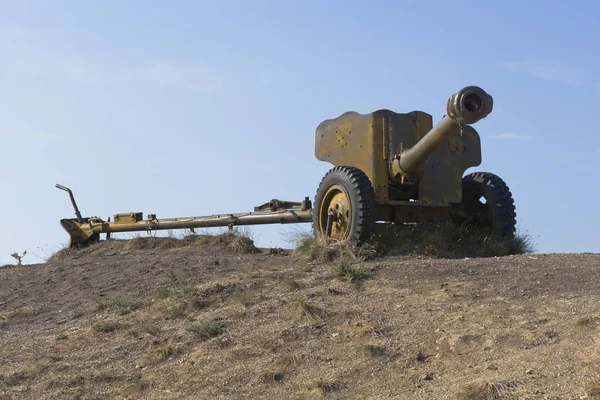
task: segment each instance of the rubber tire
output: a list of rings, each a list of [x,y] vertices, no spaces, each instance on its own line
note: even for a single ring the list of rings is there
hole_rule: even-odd
[[[495,174],[486,172],[477,172],[466,175],[462,180],[463,192],[463,199],[466,192],[479,194],[486,199],[486,203],[490,212],[491,218],[491,229],[493,233],[502,237],[515,234],[516,228],[516,212],[511,191],[505,182]]]
[[[368,239],[375,229],[376,217],[376,204],[374,192],[372,185],[367,175],[358,168],[345,166],[340,166],[334,168],[327,172],[319,185],[315,199],[313,213],[313,232],[317,237],[325,233],[321,232],[319,220],[320,212],[320,207],[323,197],[330,186],[338,184],[342,186],[346,191],[350,200],[352,211],[352,220],[347,240],[354,245],[359,245]]]

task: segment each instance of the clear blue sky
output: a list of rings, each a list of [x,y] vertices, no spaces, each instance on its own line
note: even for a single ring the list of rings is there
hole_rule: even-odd
[[[403,113],[417,109],[431,113],[437,121],[443,114],[447,97],[466,85],[479,85],[495,97],[494,113],[476,126],[483,141],[483,164],[474,170],[492,171],[506,180],[515,196],[519,227],[537,238],[539,252],[600,252],[599,169],[600,132],[597,121],[600,108],[600,3],[589,1],[503,1],[363,1],[270,1],[153,2],[143,1],[0,1],[0,181],[3,193],[0,199],[0,265],[13,262],[11,252],[29,250],[25,261],[38,261],[69,241],[58,220],[73,215],[67,195],[53,187],[58,182],[73,188],[83,214],[105,217],[119,212],[140,211],[171,217],[247,211],[271,198],[298,200],[313,195],[329,165],[314,159],[314,130],[321,121],[351,110],[367,113],[384,107]],[[253,228],[259,246],[285,245],[286,228],[279,226]]]

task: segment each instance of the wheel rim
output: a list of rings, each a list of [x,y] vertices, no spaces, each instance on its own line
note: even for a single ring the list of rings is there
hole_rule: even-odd
[[[345,239],[349,236],[352,220],[352,211],[350,197],[344,188],[340,185],[332,185],[326,191],[320,204],[319,224],[322,235],[326,233],[328,216],[330,210],[335,210],[336,217],[332,224],[331,234],[330,237],[341,240]]]

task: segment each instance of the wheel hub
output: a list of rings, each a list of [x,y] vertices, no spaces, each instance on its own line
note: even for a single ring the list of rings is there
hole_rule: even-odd
[[[328,219],[331,219],[331,230],[330,237],[342,240],[347,238],[350,230],[352,219],[352,212],[350,199],[344,188],[340,185],[333,185],[327,189],[320,206],[320,225],[323,235],[327,232]]]

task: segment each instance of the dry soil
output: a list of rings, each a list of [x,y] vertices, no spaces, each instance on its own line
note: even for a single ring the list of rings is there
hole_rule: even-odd
[[[338,276],[335,264],[312,264],[281,251],[265,249],[252,254],[252,248],[196,243],[183,246],[128,246],[115,241],[99,244],[85,251],[61,255],[44,264],[0,268],[0,399],[103,399],[107,398],[156,399],[565,399],[600,398],[600,254],[536,254],[495,258],[450,260],[407,257],[381,258],[354,266],[368,269],[368,276],[350,281]]]

